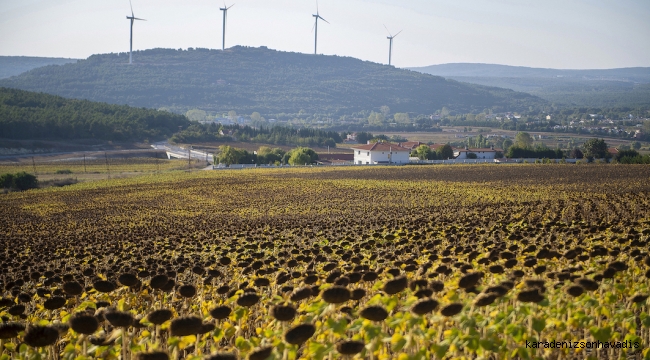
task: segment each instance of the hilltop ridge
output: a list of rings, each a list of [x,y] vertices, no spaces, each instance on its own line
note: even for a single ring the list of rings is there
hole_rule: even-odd
[[[466,84],[444,78],[347,57],[316,55],[276,51],[264,47],[256,48],[237,46],[226,50],[192,49],[183,50],[155,49],[134,52],[134,65],[128,66],[128,53],[95,55],[72,64],[39,68],[9,79],[0,80],[0,86],[43,92],[67,97],[149,108],[165,108],[181,113],[194,108],[218,112],[233,110],[239,113],[259,112],[263,114],[316,114],[343,115],[379,109],[383,105],[389,106],[393,112],[409,112],[417,114],[430,114],[445,107],[460,112],[481,111],[487,108],[512,111],[543,105],[544,101],[534,96],[509,90]]]
[[[7,77],[15,76],[35,68],[52,65],[61,65],[76,62],[78,59],[59,58],[39,57],[17,56],[0,56],[0,79],[9,78]]]

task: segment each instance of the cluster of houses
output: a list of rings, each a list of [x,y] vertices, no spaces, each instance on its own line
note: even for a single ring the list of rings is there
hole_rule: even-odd
[[[323,164],[348,164],[352,163],[356,165],[398,164],[406,164],[415,160],[410,153],[422,145],[428,146],[434,151],[436,151],[445,144],[435,144],[429,145],[419,142],[406,142],[400,143],[378,142],[353,147],[354,154],[319,154],[319,162]],[[455,159],[469,159],[474,157],[468,155],[474,153],[476,159],[489,160],[495,159],[498,152],[503,152],[499,149],[493,148],[467,148],[461,149],[453,148]]]

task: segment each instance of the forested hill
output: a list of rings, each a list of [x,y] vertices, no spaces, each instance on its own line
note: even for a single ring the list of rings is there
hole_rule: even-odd
[[[113,105],[83,100],[73,100],[51,95],[4,88],[0,88],[0,137],[14,139],[74,139],[91,138],[122,141],[167,138],[177,131],[180,126],[187,127],[190,123],[185,116],[151,109],[134,108],[124,105]]]
[[[76,62],[76,59],[58,58],[37,57],[15,56],[0,56],[0,79],[2,79],[21,74],[22,73],[37,68],[50,65],[61,65]]]
[[[195,108],[210,111],[235,111],[246,114],[256,111],[264,115],[300,113],[342,115],[367,110],[377,110],[385,104],[394,112],[409,112],[419,114],[429,114],[444,107],[461,112],[490,108],[513,111],[543,104],[543,100],[533,96],[508,90],[466,84],[429,75],[347,57],[312,55],[276,51],[265,48],[234,47],[226,50],[191,49],[187,50],[153,49],[134,53],[134,65],[128,65],[128,54],[95,55],[74,64],[36,69],[13,78],[0,81],[0,86],[50,93],[68,97],[150,108],[166,107],[180,113]]]

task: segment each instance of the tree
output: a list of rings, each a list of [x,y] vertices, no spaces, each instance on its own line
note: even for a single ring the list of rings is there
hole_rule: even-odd
[[[229,117],[231,121],[236,122],[237,119],[237,115],[236,111],[232,110],[228,112],[228,117]]]
[[[505,139],[502,144],[502,148],[505,152],[506,151],[513,145],[513,141],[510,139]]]
[[[444,160],[451,159],[454,157],[454,153],[452,147],[448,144],[444,144],[438,151],[438,158]]]
[[[408,113],[397,113],[395,114],[394,115],[394,119],[396,123],[402,124],[406,124],[410,123],[410,119]]]
[[[384,124],[385,120],[385,117],[380,113],[372,112],[368,118],[368,123],[372,125],[380,126]]]
[[[633,148],[633,149],[637,150],[641,149],[641,145],[642,146],[640,142],[638,141],[636,141],[632,144]]]
[[[257,152],[257,159],[260,164],[270,164],[281,161],[285,153],[282,149],[278,148],[271,149],[270,147],[265,146],[261,146]]]
[[[569,154],[570,158],[576,159],[580,159],[584,158],[584,155],[582,151],[578,148],[574,148]]]
[[[514,145],[520,148],[527,148],[531,147],[533,143],[533,139],[529,133],[525,132],[520,132],[516,134]]]
[[[227,145],[223,145],[219,147],[220,151],[218,158],[218,162],[230,166],[230,165],[239,163],[242,154],[235,148]]]
[[[477,159],[477,154],[476,154],[472,152],[468,152],[466,156],[468,160],[469,159]]]
[[[290,165],[296,166],[297,165],[306,165],[311,163],[311,159],[308,154],[307,154],[303,152],[294,152],[290,157],[288,161]]]
[[[252,121],[257,122],[262,121],[263,119],[260,114],[259,112],[253,112],[250,117]]]
[[[372,133],[366,132],[357,132],[356,135],[356,139],[359,144],[365,144],[370,140],[374,138],[374,136]]]
[[[381,114],[385,117],[383,118],[388,118],[388,116],[390,113],[390,107],[386,105],[382,106],[381,105],[380,110]]]
[[[622,150],[624,151],[620,151],[615,157],[615,160],[620,162],[622,158],[635,158],[639,156],[639,153],[635,150]]]
[[[189,120],[194,121],[202,121],[207,119],[207,114],[205,111],[197,109],[194,109],[187,111],[185,115]]]
[[[284,156],[288,155],[288,163],[291,165],[305,165],[310,164],[318,160],[318,156],[316,152],[312,149],[304,147],[299,147],[292,150]]]
[[[435,152],[427,145],[420,145],[419,147],[415,149],[413,155],[417,157],[421,160],[433,160],[435,156]]]
[[[597,158],[595,159],[607,158],[609,154],[608,151],[608,147],[604,140],[605,139],[601,139],[594,138],[586,141],[583,145],[584,153],[585,157],[590,158]]]

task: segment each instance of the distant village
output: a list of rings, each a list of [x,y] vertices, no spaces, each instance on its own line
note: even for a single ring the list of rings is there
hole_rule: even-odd
[[[589,134],[643,140],[647,141],[648,133],[648,126],[643,124],[650,123],[650,119],[629,114],[622,118],[616,119],[600,114],[586,114],[581,118],[563,117],[551,114],[534,116],[527,116],[511,112],[484,114],[471,114],[452,116],[439,113],[413,118],[409,118],[407,114],[396,114],[408,120],[395,122],[388,116],[384,116],[383,122],[377,123],[370,121],[375,113],[371,113],[370,118],[355,116],[347,116],[337,119],[326,117],[301,117],[277,119],[273,118],[265,119],[256,112],[253,116],[219,114],[213,117],[207,116],[195,120],[203,124],[208,124],[264,126],[306,126],[315,128],[338,129],[349,126],[356,127],[361,126],[380,127],[386,130],[397,129],[411,131],[440,131],[444,128],[454,126],[462,126],[467,123],[474,123],[476,127],[480,126],[510,130],[525,131],[544,131],[556,133],[566,133]],[[465,137],[458,134],[458,138]]]

